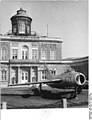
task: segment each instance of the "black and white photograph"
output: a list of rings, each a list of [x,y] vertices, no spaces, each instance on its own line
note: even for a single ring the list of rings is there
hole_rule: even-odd
[[[1,96],[1,111],[6,110],[39,110],[43,109],[44,110],[48,109],[50,110],[55,109],[58,111],[66,109],[84,108],[89,109],[89,64],[88,41],[88,0],[69,0],[49,1],[45,1],[33,0],[35,1],[27,0],[18,0],[14,1],[10,0],[2,0],[0,3],[0,74]],[[42,120],[46,120],[44,119],[40,118]]]

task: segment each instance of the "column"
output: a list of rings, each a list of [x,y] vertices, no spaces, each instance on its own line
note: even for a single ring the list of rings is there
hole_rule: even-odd
[[[12,84],[12,67],[10,65],[9,70],[9,84]]]
[[[30,67],[29,74],[30,77],[28,78],[30,79],[29,82],[32,82],[32,67]]]
[[[50,60],[50,44],[48,44],[47,49],[47,60]]]
[[[40,71],[40,67],[38,65],[38,82],[42,81],[41,80],[41,72],[43,71]]]
[[[41,60],[41,43],[38,43],[38,60]]]
[[[21,73],[20,66],[18,66],[18,84],[21,84]]]

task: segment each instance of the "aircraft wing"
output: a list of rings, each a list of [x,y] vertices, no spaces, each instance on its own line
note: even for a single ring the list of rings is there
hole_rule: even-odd
[[[37,82],[33,82],[20,84],[11,84],[8,86],[15,86],[28,85],[36,84],[40,84],[44,83],[42,84],[51,83],[57,83],[63,81],[60,79],[53,79],[51,80],[46,80]]]
[[[45,83],[43,84],[48,83],[52,83],[61,82],[63,80],[59,79],[53,79],[51,80],[46,80],[38,82],[39,83]]]

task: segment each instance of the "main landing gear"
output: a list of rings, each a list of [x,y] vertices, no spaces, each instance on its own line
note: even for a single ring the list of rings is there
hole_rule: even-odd
[[[78,93],[79,95],[82,91],[82,87],[80,86],[81,87],[77,86],[79,87],[75,87],[73,92],[71,94],[70,98],[76,98],[77,96]]]
[[[42,83],[40,83],[39,86],[38,91],[39,89],[39,93],[41,96],[42,90]]]
[[[76,98],[77,94],[77,91],[76,86],[73,92],[72,91],[70,98]]]

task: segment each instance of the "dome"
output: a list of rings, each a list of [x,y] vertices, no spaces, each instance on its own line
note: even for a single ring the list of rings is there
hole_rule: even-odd
[[[21,17],[30,18],[28,19],[32,20],[26,13],[26,11],[21,8],[19,9],[21,10],[17,10],[17,14],[11,17],[11,21],[13,18],[19,17]]]

